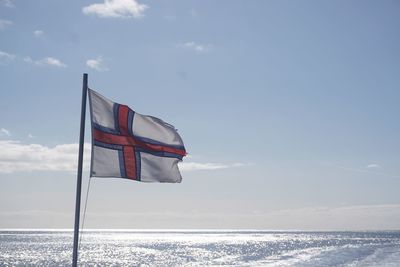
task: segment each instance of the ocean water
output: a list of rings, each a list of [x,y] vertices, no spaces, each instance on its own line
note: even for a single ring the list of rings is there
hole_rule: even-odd
[[[79,265],[84,266],[319,266],[400,266],[400,232],[315,232],[255,231],[126,231],[106,231],[87,231],[83,233],[80,249]],[[42,230],[26,230],[22,231],[2,230],[0,234],[0,266],[71,266],[72,244],[72,231]]]

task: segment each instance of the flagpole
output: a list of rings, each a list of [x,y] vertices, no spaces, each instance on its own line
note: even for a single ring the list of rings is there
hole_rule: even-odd
[[[86,103],[88,84],[88,74],[84,73],[83,77],[82,98],[81,111],[80,134],[79,145],[79,154],[78,161],[77,180],[76,198],[75,217],[74,234],[73,249],[73,259],[72,266],[77,267],[78,253],[79,228],[80,214],[81,194],[82,176],[83,154],[84,143],[85,123]]]

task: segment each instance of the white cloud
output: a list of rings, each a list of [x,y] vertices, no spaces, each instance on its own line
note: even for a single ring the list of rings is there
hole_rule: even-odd
[[[103,60],[102,56],[99,56],[95,59],[90,59],[86,61],[86,64],[88,67],[98,71],[108,71],[109,69],[103,64]]]
[[[233,162],[232,167],[244,167],[253,166],[256,164],[252,163],[234,163]]]
[[[48,57],[38,60],[34,60],[30,57],[26,57],[25,59],[24,57],[24,61],[28,63],[32,63],[39,66],[43,66],[48,65],[46,66],[61,67],[67,67],[67,65],[62,62],[58,59],[53,57]]]
[[[16,56],[13,54],[8,53],[0,50],[0,60],[3,59],[9,60],[13,60]]]
[[[34,137],[30,132],[28,135],[28,138],[34,138]]]
[[[49,147],[38,144],[23,144],[18,141],[6,140],[0,140],[0,173],[11,173],[19,171],[75,171],[77,167],[78,144],[63,144],[53,147]],[[88,166],[90,154],[90,144],[85,144],[85,165]]]
[[[7,137],[11,136],[11,135],[10,131],[4,128],[0,128],[0,137],[3,136],[7,136]]]
[[[46,66],[59,67],[63,68],[68,66],[67,65],[58,59],[53,57],[46,57],[39,60],[34,60],[30,57],[29,56],[22,59],[23,58],[18,55],[16,55],[5,52],[0,50],[0,61],[3,60],[12,60],[17,59],[25,61],[23,62],[34,64],[40,66]]]
[[[366,168],[378,168],[382,167],[378,164],[373,163],[368,165],[367,164]]]
[[[13,23],[12,21],[0,19],[0,30],[3,30],[7,28],[7,27],[12,25]]]
[[[201,53],[202,52],[207,52],[211,49],[211,45],[207,44],[208,45],[203,44],[199,44],[192,41],[188,42],[186,42],[181,45],[186,49],[194,51]]]
[[[228,165],[216,163],[205,163],[187,162],[182,162],[180,163],[179,164],[179,169],[182,171],[187,171],[206,170],[210,170],[225,169],[229,167]]]
[[[30,57],[29,56],[22,59],[22,57],[18,55],[11,54],[0,50],[0,63],[2,59],[3,60],[15,60],[13,59],[23,60],[24,62],[34,64],[40,66],[46,66],[59,67],[63,68],[68,66],[67,65],[58,59],[53,57],[46,57],[38,60],[34,60]]]
[[[44,31],[40,30],[35,30],[33,33],[35,37],[39,38],[40,37],[44,35]]]
[[[375,170],[381,168],[381,166],[377,164],[370,164],[368,165],[364,168],[357,168],[344,166],[333,164],[327,164],[346,171],[356,172],[354,173],[362,173],[372,175],[385,176],[387,177],[400,178],[400,175],[393,174],[389,173],[379,172]]]
[[[87,15],[96,15],[105,18],[109,17],[114,18],[139,18],[144,16],[144,13],[148,6],[143,4],[138,3],[136,0],[104,0],[104,3],[100,3],[94,4],[84,7],[83,6],[82,12]]]
[[[21,171],[75,171],[77,167],[78,144],[61,144],[54,147],[50,147],[38,144],[24,144],[19,141],[9,140],[0,140],[0,173],[11,173]],[[232,164],[208,163],[186,162],[181,162],[179,165],[180,170],[185,171],[212,170],[224,169],[244,166],[248,166],[249,164],[236,163]],[[90,153],[91,147],[89,143],[85,143],[85,147],[84,156],[85,166],[88,167],[90,160]],[[0,134],[2,133],[6,136],[10,136],[10,132],[2,127],[0,130]]]
[[[230,164],[212,163],[208,163],[188,162],[180,162],[179,165],[179,169],[182,171],[188,171],[209,170],[215,170],[231,168],[240,167],[251,166],[255,164],[250,163],[236,163]]]
[[[2,0],[2,4],[7,7],[10,8],[16,7],[15,6],[12,0]]]
[[[28,56],[29,57],[25,57],[23,60],[24,62],[31,63],[35,63],[35,62],[32,58]]]
[[[63,63],[58,59],[51,57],[47,57],[38,61],[39,65],[48,65],[58,67],[66,67],[66,64]]]

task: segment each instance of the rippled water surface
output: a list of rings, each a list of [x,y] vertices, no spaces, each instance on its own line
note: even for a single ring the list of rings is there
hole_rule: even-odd
[[[88,231],[83,234],[80,250],[80,265],[85,266],[353,266],[400,266],[400,232],[282,232],[260,231]],[[0,231],[0,266],[67,266],[71,264],[72,246],[72,231],[35,231]]]

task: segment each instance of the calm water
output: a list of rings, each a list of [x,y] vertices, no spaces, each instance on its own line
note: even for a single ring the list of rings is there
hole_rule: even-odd
[[[400,232],[282,232],[260,231],[90,231],[83,234],[80,252],[80,265],[89,266],[353,266],[400,266]],[[70,266],[72,246],[72,231],[0,231],[0,266]]]

